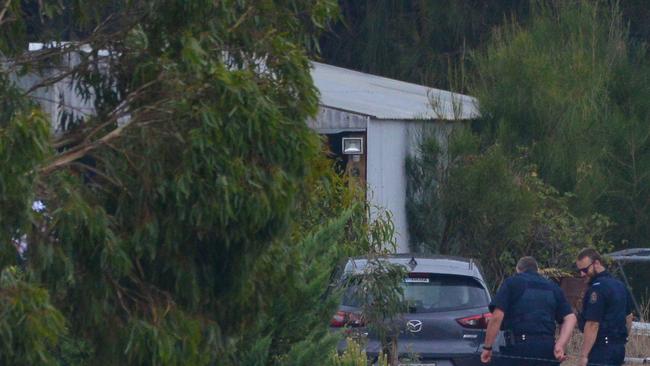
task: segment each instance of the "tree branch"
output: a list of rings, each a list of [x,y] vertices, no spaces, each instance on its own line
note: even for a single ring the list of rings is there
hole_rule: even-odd
[[[103,144],[120,136],[122,132],[128,124],[118,127],[103,137],[91,143],[80,146],[80,147],[69,152],[61,155],[51,163],[46,166],[39,169],[39,171],[45,174],[49,174],[56,169],[83,157],[85,154]]]
[[[5,4],[0,12],[0,25],[2,25],[5,21],[5,19],[4,18],[11,4],[11,0],[7,0]]]

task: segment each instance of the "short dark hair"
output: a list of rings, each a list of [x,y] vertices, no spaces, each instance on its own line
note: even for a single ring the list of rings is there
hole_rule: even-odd
[[[580,251],[577,258],[579,260],[581,260],[587,257],[591,259],[592,261],[596,261],[596,260],[602,263],[601,257],[600,255],[595,249],[591,248],[585,248]]]
[[[538,270],[538,265],[536,259],[531,256],[527,256],[520,258],[518,262],[516,267],[519,271],[524,272],[530,271],[537,272]]]

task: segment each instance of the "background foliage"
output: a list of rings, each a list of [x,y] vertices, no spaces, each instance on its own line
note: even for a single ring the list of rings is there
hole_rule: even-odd
[[[571,203],[573,211],[581,216],[597,212],[613,218],[616,224],[609,237],[616,243],[631,242],[638,246],[646,245],[649,233],[646,224],[650,216],[650,176],[648,171],[650,160],[650,146],[646,96],[650,89],[644,81],[648,76],[647,58],[644,49],[631,44],[619,8],[602,3],[571,2],[555,6],[541,6],[527,28],[510,23],[494,35],[485,53],[475,57],[479,74],[474,92],[480,99],[485,118],[482,124],[484,139],[502,144],[511,155],[516,155],[519,147],[526,147],[529,161],[538,166],[541,178],[561,192],[574,192],[575,196]]]
[[[458,128],[450,136],[449,154],[442,154],[435,137],[422,139],[420,155],[409,158],[409,224],[412,229],[411,246],[414,251],[459,255],[479,258],[493,286],[497,287],[503,278],[512,272],[517,260],[523,255],[532,255],[547,267],[570,268],[578,251],[585,246],[593,246],[606,253],[612,248],[606,237],[612,223],[607,217],[597,214],[585,217],[576,216],[570,209],[571,194],[562,194],[539,178],[536,167],[529,164],[525,158],[513,160],[498,143],[482,150],[479,137],[467,128]],[[433,219],[436,225],[428,225]]]
[[[408,215],[413,250],[481,256],[495,280],[504,277],[495,263],[513,264],[517,256],[534,253],[545,266],[569,266],[571,254],[578,248],[593,245],[605,251],[647,245],[650,201],[648,165],[650,148],[647,116],[648,60],[646,49],[647,34],[637,16],[648,9],[638,2],[533,1],[524,13],[510,7],[515,15],[504,18],[492,31],[489,39],[472,50],[464,66],[468,76],[467,91],[479,99],[482,118],[470,124],[471,135],[462,130],[455,136],[460,149],[452,147],[447,157],[435,139],[424,139],[419,153],[407,160],[408,182]],[[645,280],[636,283],[641,288]]]
[[[338,65],[440,88],[464,92],[479,97],[483,119],[474,124],[481,136],[482,150],[494,143],[499,143],[508,155],[518,159],[523,146],[529,163],[536,166],[541,179],[562,193],[575,193],[569,201],[570,211],[581,218],[600,213],[610,218],[613,224],[607,238],[618,248],[646,245],[649,235],[647,229],[649,202],[648,146],[647,99],[648,57],[645,49],[650,36],[645,20],[650,10],[645,2],[633,0],[611,1],[494,1],[489,3],[472,1],[387,1],[373,2],[340,0],[342,18],[321,40],[324,60]],[[418,227],[411,219],[411,230],[442,230],[435,215],[428,215],[431,225]],[[425,206],[419,214],[409,208],[410,215],[427,215]],[[436,169],[428,168],[423,174],[430,174]]]

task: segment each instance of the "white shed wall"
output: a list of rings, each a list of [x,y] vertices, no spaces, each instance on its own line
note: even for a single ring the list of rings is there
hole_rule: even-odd
[[[374,206],[385,209],[391,212],[395,229],[395,238],[398,246],[397,253],[404,253],[409,252],[409,241],[408,224],[406,214],[406,181],[405,162],[408,155],[417,154],[419,149],[419,143],[424,135],[435,134],[444,152],[447,150],[448,137],[454,126],[460,126],[458,122],[426,121],[398,121],[376,120],[372,119],[368,124],[367,135],[367,170],[368,198]]]
[[[89,117],[95,113],[93,95],[86,99],[77,90],[77,83],[69,76],[47,86],[38,87],[31,92],[30,96],[41,105],[43,112],[50,117],[51,123],[52,133],[56,135],[62,132],[61,119],[65,113],[75,119],[81,119]],[[52,69],[48,70],[43,70],[39,73],[31,73],[19,76],[13,74],[12,78],[16,85],[23,90],[29,90],[46,80],[57,75],[62,71],[58,69]],[[71,54],[63,58],[64,67],[72,66],[78,63],[79,59],[78,55]]]
[[[368,197],[374,206],[391,211],[395,232],[395,238],[398,246],[397,253],[409,252],[408,239],[408,228],[406,219],[405,204],[406,190],[405,159],[409,150],[409,129],[421,124],[412,122],[398,121],[383,121],[371,120],[367,132],[367,171]]]

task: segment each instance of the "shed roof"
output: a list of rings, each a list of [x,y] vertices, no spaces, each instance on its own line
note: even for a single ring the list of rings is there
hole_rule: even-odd
[[[312,78],[321,95],[320,105],[369,116],[378,119],[401,120],[446,120],[471,119],[479,117],[477,100],[469,96],[369,74],[338,67],[312,61]]]

